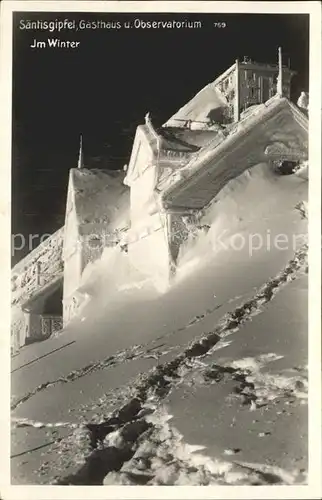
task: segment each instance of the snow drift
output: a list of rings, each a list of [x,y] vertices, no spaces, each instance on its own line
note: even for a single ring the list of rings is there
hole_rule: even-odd
[[[172,289],[189,275],[194,274],[208,266],[217,267],[230,261],[243,263],[259,259],[263,262],[263,266],[279,254],[291,255],[307,241],[307,221],[299,209],[299,205],[306,207],[308,182],[298,175],[279,176],[269,164],[259,164],[228,183],[216,197],[209,206],[200,213],[199,228],[192,230],[188,239],[180,248],[176,273]],[[161,293],[157,280],[145,276],[131,266],[127,254],[118,247],[105,249],[100,259],[93,263],[89,263],[83,272],[81,285],[77,292],[84,306],[95,300],[95,311],[99,307],[105,307],[110,303],[120,303],[125,300],[156,296]]]
[[[267,165],[258,165],[229,183],[200,215],[199,223],[180,251],[176,277],[166,293],[159,293],[152,279],[148,280],[129,265],[128,255],[118,247],[106,248],[100,259],[85,268],[78,292],[83,301],[83,307],[76,318],[68,324],[60,336],[26,349],[13,359],[13,416],[59,427],[86,421],[89,439],[95,435],[90,429],[105,431],[109,422],[120,422],[113,433],[95,449],[83,449],[76,433],[70,434],[45,449],[40,460],[50,463],[45,475],[38,468],[37,458],[25,466],[16,462],[13,469],[14,480],[29,467],[31,481],[48,483],[59,470],[60,484],[98,484],[97,478],[86,475],[99,456],[101,461],[100,484],[128,484],[127,466],[133,469],[135,462],[125,457],[120,477],[115,468],[116,455],[123,457],[124,447],[118,437],[125,439],[125,445],[139,462],[146,449],[147,423],[156,442],[167,432],[169,448],[158,445],[154,453],[166,462],[159,472],[158,463],[152,455],[149,484],[214,484],[298,484],[304,480],[297,474],[302,467],[306,471],[307,457],[305,453],[307,375],[301,368],[307,364],[306,249],[294,254],[307,238],[307,181],[296,175],[279,175]],[[157,411],[148,423],[143,408],[138,421],[132,421],[143,403],[138,404],[138,394],[144,395],[143,402],[169,406],[169,414],[174,416],[170,426],[159,426]],[[17,453],[26,446],[27,438],[19,432],[15,438]],[[191,446],[200,451],[194,459],[186,459],[181,452],[192,452]],[[232,451],[242,449],[239,455],[244,465],[236,465]],[[131,471],[131,484],[138,484],[140,477]],[[278,423],[268,424],[266,408]],[[142,441],[136,438],[133,445],[132,432],[142,432]],[[84,468],[74,459],[80,455]],[[196,468],[196,474],[191,476],[191,466]],[[175,456],[167,461],[170,450]]]
[[[235,255],[242,261],[256,256],[256,254],[270,252],[296,250],[306,241],[307,235],[306,223],[299,221],[296,212],[297,203],[306,203],[308,185],[303,178],[295,175],[285,176],[277,175],[269,164],[259,164],[228,183],[204,211],[200,219],[200,229],[197,235],[193,234],[180,250],[177,276],[181,278],[187,270],[206,265],[215,258],[220,258],[218,254],[224,252]]]

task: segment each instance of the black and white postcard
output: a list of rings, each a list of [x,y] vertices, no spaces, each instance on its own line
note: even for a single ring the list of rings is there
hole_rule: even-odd
[[[321,494],[321,257],[321,7],[319,2],[17,2],[5,1],[1,6],[1,134],[2,296],[1,340],[3,397],[1,498],[5,500],[74,498],[319,498]]]

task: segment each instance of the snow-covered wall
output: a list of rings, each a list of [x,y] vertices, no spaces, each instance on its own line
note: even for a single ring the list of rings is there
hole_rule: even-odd
[[[168,214],[168,232],[169,248],[171,260],[173,265],[176,266],[181,246],[196,234],[197,234],[198,216],[198,212],[191,214]]]
[[[25,344],[26,338],[35,338],[41,335],[41,326],[38,321],[31,317],[33,313],[38,314],[41,309],[38,304],[42,301],[41,297],[46,295],[52,284],[57,283],[63,279],[63,258],[62,254],[64,235],[64,228],[61,228],[37,247],[13,268],[11,282],[12,289],[11,300],[12,306],[11,329],[11,344],[14,350]],[[26,307],[30,312],[25,311]]]
[[[81,257],[79,244],[77,218],[75,207],[75,197],[72,170],[70,173],[66,206],[65,225],[64,246],[63,250],[64,266],[63,303],[63,319],[65,324],[71,319],[72,315],[73,293],[79,285],[81,277]]]
[[[76,315],[80,305],[79,295],[77,291],[81,283],[82,274],[86,266],[100,258],[105,248],[117,245],[122,237],[120,233],[126,229],[129,223],[129,189],[123,184],[124,172],[108,171],[94,169],[90,170],[83,168],[81,169],[71,169],[69,181],[65,224],[64,261],[65,268],[64,277],[63,307],[64,311],[64,324],[66,324]]]
[[[171,260],[169,250],[167,224],[167,216],[164,214],[154,214],[142,229],[142,232],[130,231],[128,236],[129,242],[128,249],[128,253],[130,264],[148,278],[150,278],[158,289],[163,289],[169,285],[170,271]],[[150,223],[148,227],[148,222]]]
[[[168,286],[171,269],[171,260],[168,236],[168,215],[162,212],[162,208],[159,203],[159,195],[156,190],[159,174],[159,164],[160,156],[158,152],[158,139],[148,119],[146,125],[138,127],[133,146],[132,153],[125,181],[130,188],[130,227],[127,238],[128,242],[128,255],[130,265],[148,279],[151,279],[157,288],[162,289]]]
[[[11,312],[11,348],[13,352],[19,351],[19,349],[24,343],[27,331],[27,323],[25,315],[20,306],[13,306]]]
[[[76,291],[80,283],[81,277],[81,256],[80,252],[75,252],[66,259],[64,265],[65,265],[64,278],[63,301],[63,316],[64,324],[67,324],[69,320],[73,317],[74,311],[73,293]]]
[[[135,226],[136,224],[140,224],[142,220],[147,216],[150,206],[154,206],[157,201],[157,196],[154,190],[155,185],[156,181],[156,169],[153,165],[147,169],[132,183],[131,188],[131,227]]]

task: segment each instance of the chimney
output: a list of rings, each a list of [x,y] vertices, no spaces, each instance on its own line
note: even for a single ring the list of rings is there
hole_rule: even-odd
[[[84,168],[83,148],[83,146],[82,133],[80,136],[80,143],[79,152],[78,163],[77,168],[81,169]]]
[[[283,75],[282,56],[282,49],[280,46],[278,49],[278,67],[279,69],[277,83],[277,94],[281,97],[283,97]]]

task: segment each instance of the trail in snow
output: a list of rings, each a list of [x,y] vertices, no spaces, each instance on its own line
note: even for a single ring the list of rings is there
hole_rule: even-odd
[[[295,398],[300,400],[301,404],[307,404],[308,394],[308,372],[307,368],[303,367],[290,377],[290,370],[284,370],[284,372],[271,374],[266,372],[262,373],[261,368],[267,364],[284,357],[273,353],[266,353],[254,358],[242,358],[231,361],[224,364],[212,363],[210,366],[205,363],[191,363],[183,380],[183,385],[196,387],[215,384],[225,380],[230,380],[234,382],[234,392],[229,399],[238,399],[245,406],[249,406],[250,410],[254,411],[278,399],[285,398]]]
[[[290,473],[277,468],[256,464],[229,463],[211,458],[188,459],[187,454],[193,455],[191,446],[184,443],[176,430],[167,423],[168,417],[159,422],[157,408],[174,387],[189,382],[189,376],[198,370],[202,376],[202,383],[209,384],[218,377],[233,377],[238,390],[236,394],[250,409],[265,404],[272,398],[289,393],[306,402],[307,380],[305,371],[290,377],[282,373],[272,379],[261,372],[256,360],[235,360],[219,365],[204,366],[203,360],[229,343],[229,336],[237,332],[242,325],[261,312],[265,307],[286,284],[307,272],[307,245],[294,248],[295,255],[276,276],[257,288],[250,279],[250,288],[255,290],[253,297],[222,317],[216,325],[180,348],[180,354],[173,353],[172,359],[129,381],[127,386],[106,393],[94,406],[102,411],[100,415],[91,415],[88,423],[69,422],[47,423],[23,419],[14,421],[15,427],[67,427],[72,433],[56,442],[60,470],[64,471],[71,461],[78,470],[69,476],[57,478],[56,484],[125,484],[286,484],[299,483],[298,472]],[[196,238],[192,236],[181,248],[177,275],[172,289],[178,288],[186,276],[203,269],[216,260],[221,250],[217,245],[218,235],[228,227],[223,240],[227,243],[232,235],[239,232],[248,242],[249,234],[257,232],[264,237],[273,226],[272,234],[286,231],[300,232],[306,229],[306,201],[307,182],[294,176],[276,177],[267,166],[258,166],[227,185],[201,219],[202,226],[210,226],[208,231],[200,230]],[[100,313],[108,323],[108,304],[121,303],[126,312],[126,300],[136,296],[145,297],[152,293],[157,298],[160,294],[154,283],[130,267],[126,254],[120,254],[117,249],[108,249],[99,261],[86,268],[79,294],[84,303],[79,318],[93,317]],[[179,346],[166,347],[167,339],[197,324],[222,307],[224,300],[214,304],[195,314],[178,327],[140,345],[131,345],[100,361],[94,360],[64,376],[42,383],[11,404],[13,410],[38,393],[58,384],[67,384],[96,371],[108,369],[143,357],[152,357],[159,361],[162,356]],[[157,445],[150,458],[152,465],[135,475],[133,458],[154,438]],[[275,257],[282,262],[277,252],[269,254],[262,247],[255,256],[260,256],[262,264],[268,270]],[[247,252],[235,254],[230,247],[228,255],[241,267]],[[39,474],[50,474],[50,462],[39,467]],[[225,303],[232,303],[237,292],[234,289]],[[116,409],[106,417],[106,410],[113,402]],[[85,320],[80,326],[85,335],[88,327]],[[185,448],[185,458],[176,452]],[[169,435],[162,446],[161,438]],[[156,456],[163,459],[162,464],[156,460]],[[219,290],[225,284],[217,282]],[[229,449],[227,455],[238,452]],[[223,265],[230,264],[224,257]],[[87,403],[87,410],[91,411],[91,406]]]
[[[238,308],[232,313],[225,315],[221,322],[223,326],[218,328],[214,331],[202,336],[201,340],[195,340],[188,349],[192,356],[201,355],[209,350],[209,346],[213,347],[218,343],[213,341],[222,336],[233,332],[235,328],[239,328],[242,322],[259,313],[263,305],[270,300],[277,291],[281,285],[290,280],[295,278],[298,271],[306,260],[307,246],[305,245],[290,262],[288,266],[277,277],[266,284],[264,286],[254,298]],[[68,383],[95,371],[112,367],[122,363],[143,357],[150,354],[151,349],[139,345],[135,345],[127,349],[120,352],[113,356],[109,356],[103,360],[98,362],[93,361],[81,369],[73,371],[64,377],[60,377],[51,381],[44,382],[21,398],[11,404],[11,410],[14,410],[23,403],[39,392],[60,383]],[[218,305],[212,309],[208,309],[205,313],[195,317],[184,327],[179,328],[177,331],[181,331],[189,327],[193,324],[204,319],[206,315],[211,313],[218,308]],[[169,347],[158,352],[158,358],[176,347]],[[175,335],[174,331],[153,340],[150,344],[165,338],[169,335]],[[157,353],[153,353],[154,357]]]
[[[131,459],[123,465],[120,471],[111,472],[106,475],[103,482],[106,485],[133,485],[137,484],[158,485],[237,485],[294,484],[302,474],[296,469],[292,471],[286,471],[279,467],[261,464],[250,464],[243,462],[223,460],[219,458],[215,459],[202,453],[204,446],[190,445],[184,442],[183,437],[170,423],[172,416],[168,414],[166,407],[161,407],[152,415],[146,417],[146,421],[152,424],[152,428],[148,429],[139,437],[135,453]],[[227,450],[227,455],[237,455],[239,450]],[[107,435],[106,441],[107,445],[110,441]],[[119,447],[122,443],[122,439],[119,439]]]
[[[281,286],[297,277],[300,272],[304,272],[307,264],[307,247],[305,246],[296,255],[279,275],[265,284],[255,297],[225,317],[215,329],[190,343],[183,351],[171,361],[155,367],[149,372],[141,375],[131,384],[130,391],[132,397],[120,410],[116,410],[110,417],[100,424],[88,424],[89,429],[88,440],[83,457],[84,464],[76,474],[59,480],[57,484],[99,484],[108,473],[118,470],[133,457],[137,448],[137,442],[140,436],[149,429],[148,421],[141,416],[146,410],[146,405],[157,404],[168,394],[172,387],[181,383],[186,377],[188,372],[195,368],[195,361],[212,353],[212,349],[221,339],[236,332],[243,323],[259,312],[264,305],[274,298]],[[241,392],[246,390],[243,395],[251,406],[254,399],[247,393],[247,389],[256,390],[256,383],[246,379],[252,375],[247,371],[243,373],[233,365],[229,369],[223,366],[220,373],[227,372],[239,378],[239,382],[243,385]],[[112,432],[120,433],[121,437],[116,447],[114,440],[112,445],[104,446],[97,450],[97,441],[104,442],[105,437]],[[93,469],[93,463],[97,463],[98,455],[102,457],[100,474],[97,468]],[[123,436],[125,429],[129,431],[130,439],[125,441]],[[101,436],[95,440],[94,452],[90,450],[93,444],[93,431],[96,436]],[[272,355],[261,358],[261,362],[272,359]],[[218,367],[212,371],[218,376],[220,371]],[[220,479],[216,478],[215,483],[206,484],[220,484]],[[267,484],[267,482],[259,483],[252,482],[248,484]],[[303,382],[302,390],[306,388]],[[256,391],[260,391],[259,385]],[[283,482],[280,476],[279,482]]]

